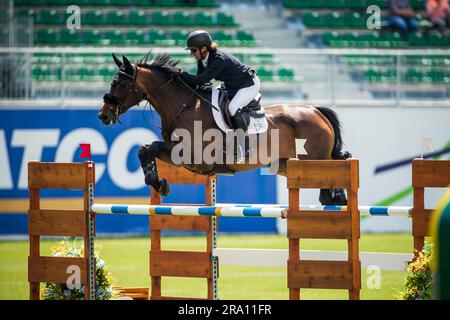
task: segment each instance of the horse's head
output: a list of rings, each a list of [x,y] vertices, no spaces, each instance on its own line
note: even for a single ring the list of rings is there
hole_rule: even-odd
[[[113,125],[119,120],[119,116],[135,105],[144,100],[143,93],[139,91],[136,86],[137,68],[134,64],[131,64],[129,60],[122,54],[123,62],[118,59],[114,54],[112,54],[113,58],[119,69],[111,83],[110,92],[103,96],[104,103],[99,112],[98,117],[104,125]]]

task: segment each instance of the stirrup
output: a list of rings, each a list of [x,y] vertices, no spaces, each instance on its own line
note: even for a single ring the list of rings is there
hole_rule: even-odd
[[[241,164],[245,163],[245,161],[249,156],[250,153],[248,149],[247,148],[243,148],[246,149],[243,151],[243,149],[241,146],[238,146],[238,148],[234,158],[235,164]]]

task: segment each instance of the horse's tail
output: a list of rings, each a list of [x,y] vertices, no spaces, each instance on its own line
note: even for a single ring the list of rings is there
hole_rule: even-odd
[[[343,143],[341,133],[342,127],[336,112],[329,108],[325,107],[316,107],[329,121],[333,127],[335,139],[334,140],[334,146],[331,155],[332,159],[340,160],[344,160],[351,157],[351,154],[347,151],[342,151]]]

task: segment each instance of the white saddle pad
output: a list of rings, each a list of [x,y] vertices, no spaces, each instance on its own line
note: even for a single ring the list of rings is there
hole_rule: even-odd
[[[222,131],[226,133],[233,130],[233,129],[229,127],[226,123],[218,104],[220,89],[219,91],[220,85],[212,90],[212,95],[211,100],[212,104],[218,109],[212,108],[213,115],[217,125]],[[250,123],[248,127],[247,134],[257,134],[266,132],[268,128],[268,123],[266,117],[256,118],[250,117]]]

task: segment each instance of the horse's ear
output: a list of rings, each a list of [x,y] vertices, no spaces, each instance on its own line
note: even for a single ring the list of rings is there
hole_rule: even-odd
[[[112,53],[112,56],[117,66],[120,68],[123,64],[115,55],[116,54]]]
[[[132,75],[134,73],[134,69],[127,57],[124,55],[122,55],[123,60],[125,68],[125,73]]]

